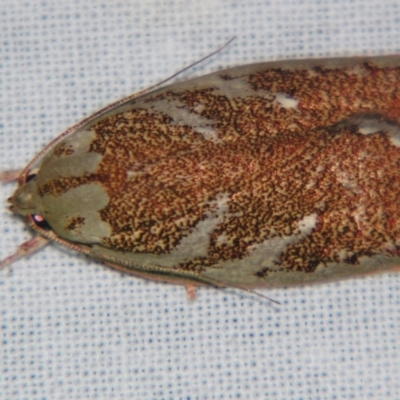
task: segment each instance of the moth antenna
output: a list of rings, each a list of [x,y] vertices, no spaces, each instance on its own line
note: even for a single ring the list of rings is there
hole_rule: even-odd
[[[155,89],[171,80],[186,71],[190,69],[208,59],[220,52],[229,45],[232,41],[236,39],[236,36],[233,36],[230,40],[223,45],[214,51],[205,56],[198,60],[190,64],[172,75],[158,83],[142,91],[137,93],[137,95],[142,95],[147,93]]]
[[[0,180],[2,183],[6,183],[14,181],[17,181],[20,175],[22,170],[8,170],[0,172]]]
[[[282,305],[282,303],[269,297],[262,294],[253,290],[239,287],[236,289],[243,290],[249,293],[265,299],[269,301],[278,305]],[[235,288],[234,286],[233,288]]]
[[[233,285],[227,284],[221,281],[217,280],[213,278],[208,278],[203,279],[211,283],[215,283],[219,285],[223,285],[230,288],[242,291],[258,296],[278,305],[282,305],[281,304],[280,302],[262,294],[250,289],[237,285]]]

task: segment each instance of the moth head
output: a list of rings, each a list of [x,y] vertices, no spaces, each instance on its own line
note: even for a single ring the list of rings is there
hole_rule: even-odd
[[[37,182],[35,178],[34,178],[19,187],[15,192],[13,196],[8,199],[8,202],[11,204],[9,208],[13,213],[25,216],[39,214],[41,214],[41,206],[40,195],[39,195]]]

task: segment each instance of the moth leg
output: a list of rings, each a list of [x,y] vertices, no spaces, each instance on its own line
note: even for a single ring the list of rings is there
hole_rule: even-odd
[[[16,181],[18,180],[22,170],[7,170],[9,171],[4,171],[0,172],[0,181],[3,183],[7,183],[11,182]]]
[[[193,301],[197,299],[197,286],[196,286],[192,284],[188,284],[186,285],[185,285],[187,293],[187,299]]]
[[[12,264],[16,261],[21,258],[26,257],[31,255],[42,248],[49,243],[50,240],[41,236],[36,236],[30,240],[25,242],[20,245],[15,253],[0,262],[0,269],[4,268]]]

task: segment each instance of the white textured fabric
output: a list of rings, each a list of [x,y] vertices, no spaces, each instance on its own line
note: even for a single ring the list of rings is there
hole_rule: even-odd
[[[308,288],[262,291],[283,304],[279,308],[254,296],[229,290],[200,289],[196,302],[187,301],[184,288],[139,280],[111,270],[85,257],[51,245],[30,258],[16,262],[11,273],[0,270],[0,399],[7,399],[301,399],[400,399],[400,275],[386,275]],[[284,58],[395,53],[400,51],[400,6],[398,1],[366,0],[245,0],[171,0],[167,1],[103,0],[0,0],[0,104],[1,170],[21,168],[49,141],[65,129],[108,103],[155,83],[214,50],[233,36],[237,39],[225,50],[184,75],[188,77],[243,63]],[[0,256],[5,257],[31,235],[22,221],[6,210],[6,198],[13,192],[15,184],[1,186]]]

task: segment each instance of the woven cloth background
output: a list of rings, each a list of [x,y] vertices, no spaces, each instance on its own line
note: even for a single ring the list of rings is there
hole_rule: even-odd
[[[400,275],[386,275],[308,288],[262,291],[283,304],[278,308],[256,297],[231,290],[200,289],[196,302],[187,301],[184,288],[144,281],[112,271],[87,258],[52,245],[37,254],[14,265],[12,271],[0,270],[0,399],[297,399],[400,399]],[[237,39],[225,50],[183,75],[190,77],[221,68],[250,62],[289,58],[398,53],[400,49],[400,5],[398,1],[366,0],[171,0],[167,1],[141,0],[0,0],[0,169],[21,168],[49,141],[65,129],[109,103],[155,83],[214,50],[234,35]],[[31,235],[21,220],[12,216],[6,209],[6,198],[13,192],[15,185],[1,185],[0,256],[4,258]]]

